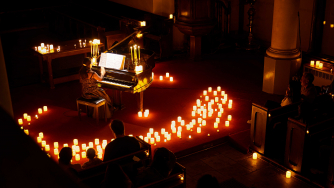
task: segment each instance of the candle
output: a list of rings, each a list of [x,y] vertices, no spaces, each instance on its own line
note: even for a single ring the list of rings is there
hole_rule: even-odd
[[[86,158],[86,152],[84,150],[81,154],[82,159],[83,158]]]
[[[167,136],[167,140],[170,141],[171,139],[171,134],[168,134]]]
[[[154,138],[150,138],[150,144],[154,144],[155,143],[155,139]]]
[[[54,142],[54,148],[58,149],[57,148],[59,147],[58,142]]]
[[[175,121],[172,121],[172,124],[170,125],[175,126]]]
[[[54,150],[54,155],[59,155],[59,152],[57,148],[55,149]]]
[[[165,134],[165,128],[161,128],[161,134]]]
[[[190,130],[190,128],[191,128],[189,124],[186,125],[186,130]]]
[[[320,61],[316,61],[316,67],[319,67]]]
[[[131,60],[133,63],[133,55],[132,50],[132,46],[130,46],[131,56]]]
[[[202,126],[206,126],[206,120],[202,120]]]
[[[38,115],[35,115],[35,118],[38,119]]]
[[[197,127],[197,133],[201,133],[201,127]]]
[[[217,97],[215,97],[215,102],[218,102],[219,100],[219,98]]]
[[[220,117],[221,117],[222,113],[220,112],[218,112],[217,116]]]
[[[185,124],[185,120],[181,120],[181,126],[184,126]]]
[[[144,137],[144,141],[148,143],[148,138],[146,137]]]
[[[313,67],[314,67],[314,61],[312,61],[314,60],[310,61],[310,66]]]
[[[27,117],[27,121],[31,121],[31,116],[28,115]]]
[[[142,21],[141,24],[142,27],[146,26],[146,21]]]
[[[147,136],[150,140],[151,136],[151,133],[147,133]]]
[[[178,126],[178,132],[182,132],[182,127],[180,126]]]
[[[39,135],[40,138],[43,138],[44,137],[43,132],[40,132]]]
[[[138,46],[138,58],[140,62],[140,46]]]
[[[89,142],[89,148],[93,148],[93,142]]]
[[[208,87],[208,92],[212,92],[212,87]]]
[[[228,104],[228,108],[231,109],[232,108],[232,104]]]
[[[76,152],[80,152],[80,147],[78,146],[76,146],[75,149]]]
[[[154,129],[153,128],[149,128],[149,133],[152,134],[154,133]]]
[[[87,148],[86,149],[86,144],[82,144],[82,150],[86,150]]]
[[[205,89],[203,92],[203,95],[207,95],[207,91]]]
[[[76,154],[75,156],[75,160],[78,161],[80,160],[80,154]]]
[[[196,120],[194,119],[193,118],[191,123],[194,125],[196,124]]]
[[[217,91],[214,91],[213,94],[215,96],[217,96]]]
[[[205,119],[206,117],[206,109],[205,111],[204,109],[202,118]]]
[[[209,101],[209,96],[205,96],[205,101]]]
[[[137,45],[134,45],[134,60],[136,63],[137,60]],[[136,65],[137,65],[138,64],[136,64]]]
[[[41,43],[41,47],[43,48],[44,47],[44,43]]]
[[[43,110],[46,111],[48,111],[47,106],[43,106]]]
[[[103,148],[99,145],[97,145],[96,149],[97,147],[97,151],[103,150],[101,149]]]
[[[173,77],[170,77],[170,81],[172,82],[173,81]]]
[[[50,151],[50,146],[49,145],[45,145],[45,151]]]
[[[232,117],[231,115],[228,115],[228,121],[231,121]]]
[[[42,143],[42,147],[45,147],[46,145],[46,141],[43,140]]]
[[[319,66],[320,69],[324,68],[323,67],[323,63],[320,63]]]
[[[188,138],[191,138],[191,135],[189,135]]]
[[[138,117],[142,117],[142,112],[140,110],[138,113]]]
[[[99,145],[99,139],[97,137],[95,140],[95,145]]]
[[[219,123],[220,123],[220,118],[216,118],[216,122]]]
[[[230,104],[232,104],[232,100],[230,98],[229,103]]]
[[[286,178],[291,178],[291,171],[286,171]]]
[[[103,158],[103,154],[102,153],[98,153],[98,158],[101,159]]]
[[[181,116],[178,116],[177,121],[180,122],[181,122]]]
[[[254,152],[253,155],[253,159],[257,159],[257,153]]]
[[[197,99],[196,102],[197,106],[199,107],[201,103],[200,99]]]
[[[214,124],[214,128],[218,128],[218,123],[216,121]]]
[[[163,76],[160,76],[159,79],[162,80],[163,80]]]
[[[179,130],[177,133],[177,137],[181,138],[181,132]]]
[[[225,121],[225,126],[228,127],[229,127],[229,121]]]
[[[192,116],[194,117],[196,112],[194,111],[192,111]]]
[[[173,19],[173,14],[170,14],[169,17],[169,19]]]
[[[78,145],[78,139],[74,139],[73,142],[74,145]]]
[[[29,130],[28,129],[24,129],[25,134],[29,135]]]
[[[18,124],[21,125],[23,124],[23,120],[22,119],[18,119]]]
[[[42,114],[42,108],[38,108],[38,114]]]
[[[154,132],[154,137],[160,136],[159,135],[159,133],[158,132]]]
[[[62,147],[68,147],[68,144],[66,143],[62,145],[64,146]]]
[[[144,117],[148,117],[148,115],[149,115],[147,111],[144,112]]]
[[[217,88],[218,93],[220,90],[221,92],[221,87],[219,85]]]
[[[156,142],[160,142],[160,136],[157,136],[156,138]]]
[[[144,137],[141,135],[138,137],[143,140]]]
[[[176,128],[174,126],[172,129],[172,133],[176,133]]]
[[[224,113],[224,109],[222,107],[220,110],[221,113]]]

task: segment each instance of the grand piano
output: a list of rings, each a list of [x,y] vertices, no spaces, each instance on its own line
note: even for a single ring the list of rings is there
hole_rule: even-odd
[[[143,93],[151,84],[153,80],[152,74],[152,70],[155,65],[154,57],[155,53],[153,51],[140,48],[141,55],[140,60],[138,64],[143,66],[143,72],[138,72],[134,71],[134,66],[131,61],[129,49],[130,45],[137,43],[136,35],[142,32],[142,30],[137,30],[132,33],[126,37],[121,41],[113,45],[105,52],[121,54],[126,56],[125,66],[123,70],[113,69],[109,68],[105,68],[105,74],[103,80],[98,82],[98,86],[99,85],[104,88],[109,88],[113,90],[113,98],[114,106],[118,109],[123,109],[122,98],[122,92],[128,92],[132,93],[136,95],[138,111],[143,111]],[[97,66],[93,66],[92,70],[100,74],[101,67]]]

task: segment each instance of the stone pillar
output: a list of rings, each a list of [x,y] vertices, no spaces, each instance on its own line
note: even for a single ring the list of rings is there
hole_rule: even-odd
[[[1,41],[1,36],[0,38],[0,107],[4,109],[12,118],[13,116],[13,110],[12,105],[11,98],[8,81],[7,75],[5,62],[3,53]]]
[[[301,65],[300,51],[297,48],[298,15],[298,11],[299,5],[300,0],[274,0],[273,20],[272,29],[271,47],[267,49],[266,54],[264,61],[263,87],[263,91],[268,93],[275,94],[285,94],[289,81],[297,72]]]

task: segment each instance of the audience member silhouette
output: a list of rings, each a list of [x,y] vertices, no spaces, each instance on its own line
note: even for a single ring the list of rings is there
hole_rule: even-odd
[[[169,176],[172,171],[174,167],[176,162],[176,158],[174,154],[169,150],[166,148],[162,147],[156,149],[154,155],[153,160],[150,166],[145,169],[140,173],[138,175],[136,178],[136,182],[137,186],[141,186],[156,181],[158,181],[165,178]]]
[[[314,102],[317,95],[317,91],[314,85],[313,84],[314,77],[313,74],[309,73],[304,73],[301,79],[301,99],[302,103],[298,106],[298,115],[297,119],[301,120],[300,121],[305,123],[311,119],[311,113],[313,109],[314,105]]]
[[[300,100],[300,94],[301,86],[300,82],[294,79],[289,82],[288,90],[287,88],[286,93],[286,94],[284,98],[281,102],[281,106],[284,106],[289,105],[293,103],[299,102]]]
[[[69,147],[63,147],[59,153],[59,160],[58,160],[60,167],[72,177],[76,179],[77,179],[77,171],[81,170],[82,169],[80,164],[71,164],[71,160],[73,156],[72,153],[72,149]]]
[[[109,164],[106,170],[105,177],[101,184],[102,186],[100,187],[105,188],[109,188],[113,187],[122,188],[129,188],[133,187],[133,185],[131,181],[127,175],[119,165],[115,163],[110,163],[112,164]]]
[[[197,188],[206,188],[208,187],[213,188],[218,188],[220,187],[217,178],[209,174],[206,174],[202,176],[197,182]]]
[[[116,138],[116,139],[107,144],[106,149],[105,147],[104,160],[102,161],[107,161],[126,155],[140,150],[140,145],[136,138],[128,136],[125,136],[124,132],[124,125],[122,121],[116,119],[111,122],[110,127],[114,134]]]
[[[83,169],[93,166],[97,165],[103,162],[102,161],[102,160],[96,157],[96,152],[94,148],[90,148],[87,150],[86,157],[90,160],[86,162],[85,162],[82,167]]]

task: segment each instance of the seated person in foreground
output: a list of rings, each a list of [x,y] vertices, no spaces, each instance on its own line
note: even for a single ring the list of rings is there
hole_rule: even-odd
[[[92,66],[90,58],[88,58],[88,57],[84,59],[83,64],[79,72],[80,80],[81,85],[82,83],[82,97],[86,99],[92,99],[101,97],[105,99],[108,106],[108,108],[106,108],[106,113],[108,119],[112,116],[113,109],[113,105],[111,100],[109,96],[103,89],[98,87],[97,85],[97,81],[102,81],[103,77],[104,77],[105,71],[104,67],[101,67],[101,76],[100,76],[95,72],[91,70]]]
[[[208,187],[213,188],[219,188],[220,186],[218,181],[217,178],[209,174],[207,174],[203,175],[200,179],[198,179],[196,188],[204,188]]]
[[[169,150],[166,148],[163,147],[155,149],[155,153],[151,165],[138,174],[136,178],[136,182],[137,186],[140,186],[148,184],[157,181],[161,180],[169,176],[172,171],[174,167],[176,162],[176,158],[174,154]]]
[[[123,170],[120,165],[114,163],[110,163],[112,164],[109,164],[106,170],[105,176],[103,182],[102,180],[101,187],[104,188],[109,188],[113,187],[122,188],[129,188],[133,187],[133,185],[131,181],[127,175]]]
[[[102,160],[96,157],[96,155],[97,157],[96,152],[94,148],[90,148],[87,150],[86,157],[90,160],[86,162],[85,162],[82,167],[83,169],[93,166],[97,165],[103,162],[102,161]]]
[[[116,138],[116,139],[107,144],[104,154],[104,162],[135,152],[140,150],[140,145],[136,138],[127,136],[125,136],[124,132],[124,125],[122,121],[120,120],[112,120],[110,127],[114,134]]]
[[[72,153],[72,149],[69,147],[63,147],[59,153],[59,166],[72,177],[76,179],[77,179],[77,171],[83,170],[82,169],[80,164],[71,164],[71,160],[73,156]]]

